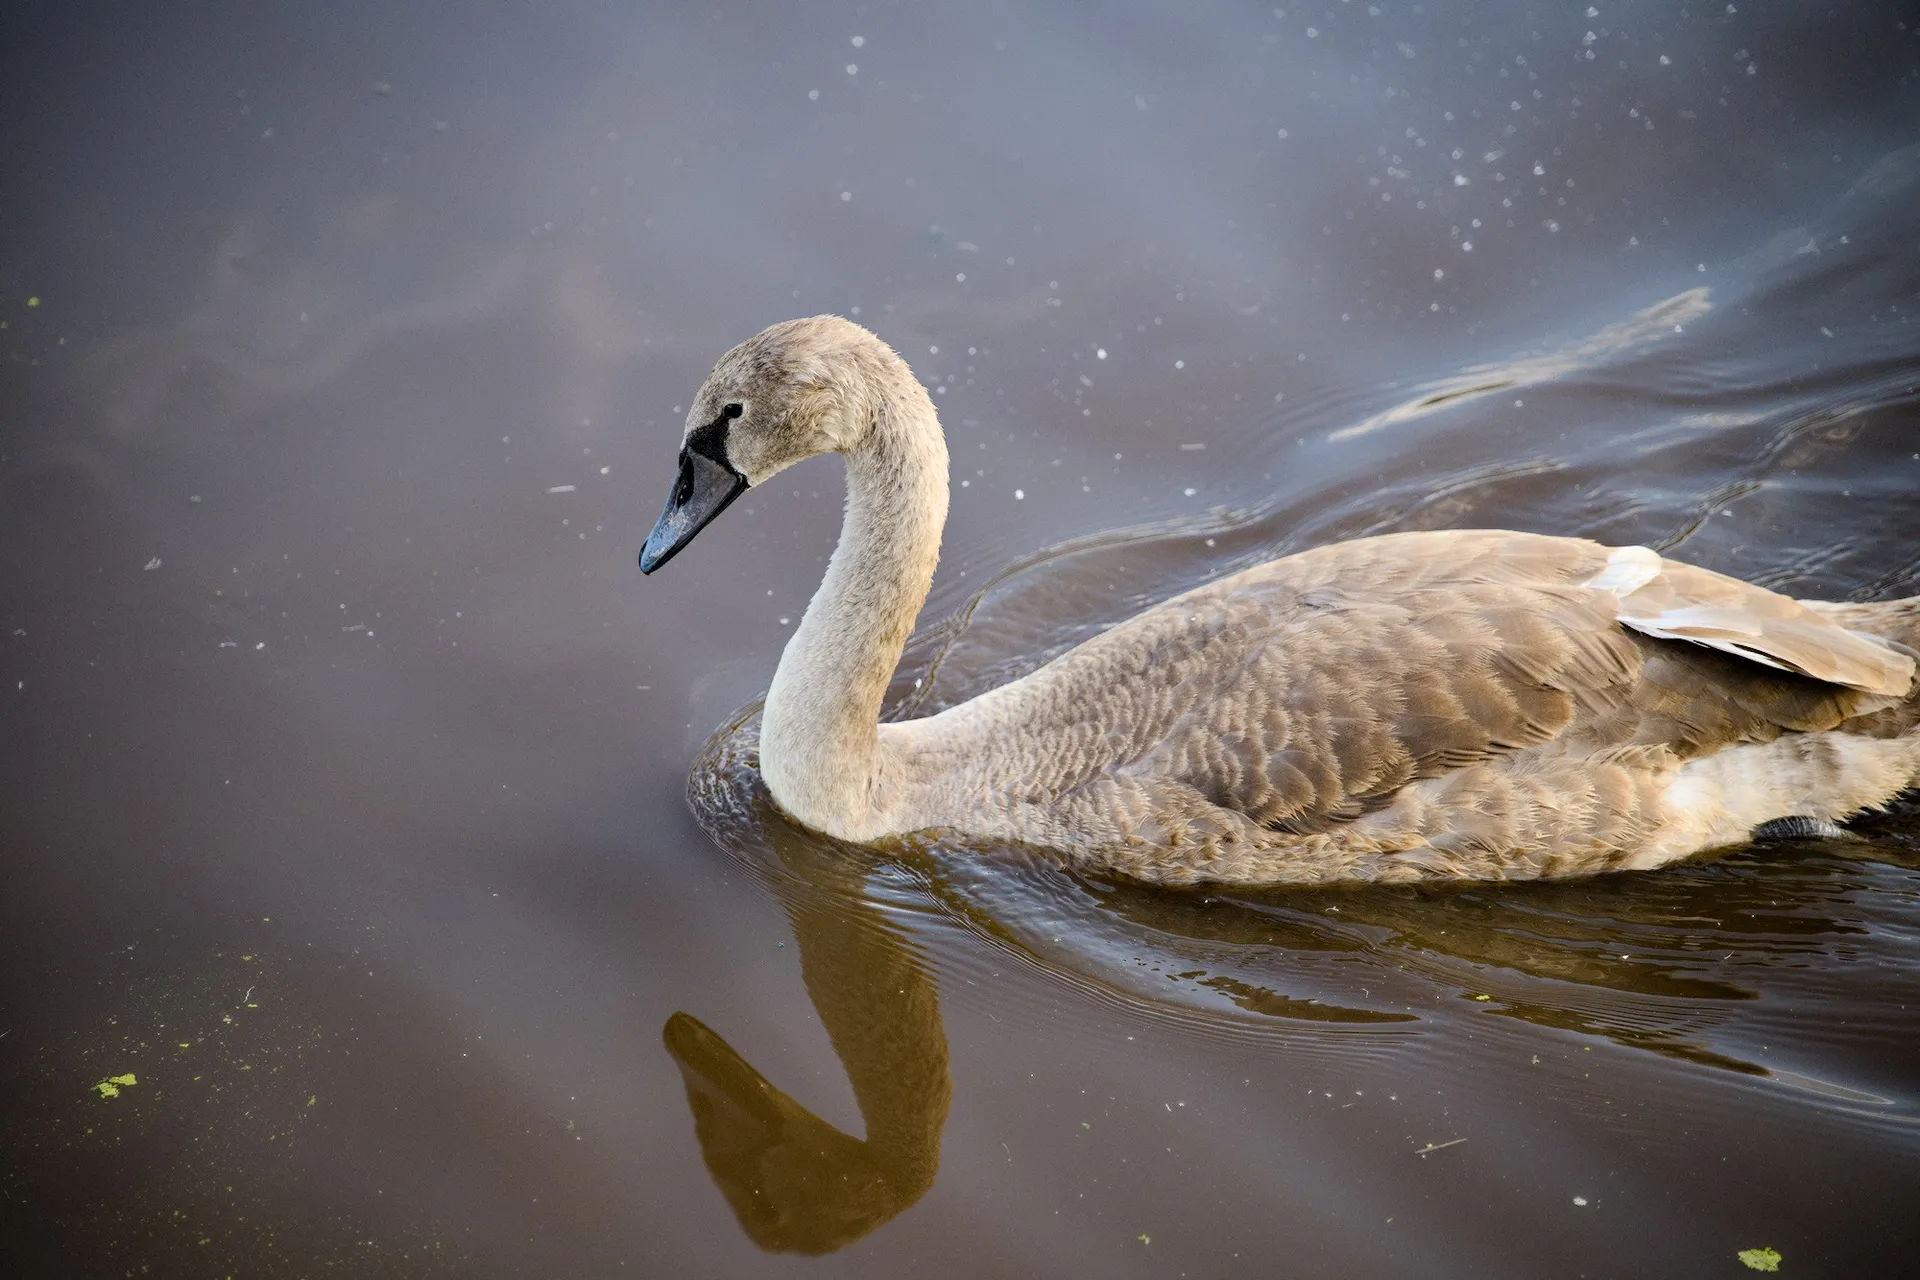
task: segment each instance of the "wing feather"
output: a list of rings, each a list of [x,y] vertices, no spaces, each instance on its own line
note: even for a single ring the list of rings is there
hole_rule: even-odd
[[[1603,569],[1586,585],[1616,596],[1618,622],[1647,635],[1704,645],[1753,662],[1879,695],[1903,698],[1913,686],[1915,661],[1880,638],[1849,629],[1793,599],[1733,578],[1660,558],[1643,546],[1616,549]],[[1654,556],[1658,566],[1649,576],[1647,556]]]

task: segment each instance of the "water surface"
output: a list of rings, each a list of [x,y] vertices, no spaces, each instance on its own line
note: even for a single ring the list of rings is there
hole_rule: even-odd
[[[772,320],[831,309],[872,324],[934,389],[954,454],[954,504],[940,574],[888,714],[934,710],[1011,677],[1158,597],[1279,553],[1373,531],[1499,525],[1638,543],[1811,597],[1877,599],[1920,591],[1920,25],[1901,6],[1535,5],[1483,4],[498,7],[11,6],[0,23],[0,715],[0,1253],[9,1274],[770,1275],[810,1252],[851,1275],[1741,1275],[1737,1251],[1771,1245],[1797,1276],[1881,1274],[1912,1252],[1920,1138],[1920,805],[1863,824],[1858,841],[1757,846],[1662,872],[1547,885],[1223,893],[1150,890],[933,838],[876,855],[796,832],[769,808],[752,767],[753,707],[833,545],[841,478],[819,459],[746,496],[663,573],[642,581],[632,560],[667,488],[685,403],[718,352]]]

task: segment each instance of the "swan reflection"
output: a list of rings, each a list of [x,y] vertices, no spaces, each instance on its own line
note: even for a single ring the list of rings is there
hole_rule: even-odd
[[[829,1253],[867,1235],[918,1201],[934,1183],[951,1092],[947,1047],[935,984],[910,939],[864,891],[872,854],[833,845],[790,827],[770,812],[761,813],[754,827],[785,874],[770,877],[787,911],[798,948],[805,987],[847,1075],[866,1129],[864,1141],[840,1130],[773,1085],[704,1023],[684,1012],[673,1014],[663,1030],[666,1045],[680,1069],[706,1167],[749,1237],[763,1249],[814,1255]]]

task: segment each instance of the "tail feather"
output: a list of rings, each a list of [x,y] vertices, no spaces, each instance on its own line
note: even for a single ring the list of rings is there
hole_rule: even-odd
[[[1920,595],[1890,601],[1863,603],[1800,601],[1803,605],[1848,629],[1891,641],[1912,653],[1920,653]]]
[[[1920,660],[1920,596],[1873,603],[1801,601],[1808,608],[1849,630],[1883,639],[1893,647]],[[1875,712],[1853,718],[1839,726],[1840,731],[1874,737],[1898,737],[1920,730],[1920,681],[1903,701]]]

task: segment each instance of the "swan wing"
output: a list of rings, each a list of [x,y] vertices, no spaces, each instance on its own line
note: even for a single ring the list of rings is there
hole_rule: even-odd
[[[1687,758],[1794,730],[1826,729],[1903,696],[1912,683],[1912,659],[1877,639],[1844,629],[1783,596],[1631,549],[1525,534],[1468,531],[1401,534],[1342,543],[1272,562],[1178,596],[1095,638],[985,701],[1007,714],[996,742],[1001,759],[1015,741],[1024,784],[1057,793],[1102,781],[1174,782],[1273,830],[1324,830],[1385,805],[1408,783],[1544,744],[1598,761],[1633,752],[1660,759]]]

